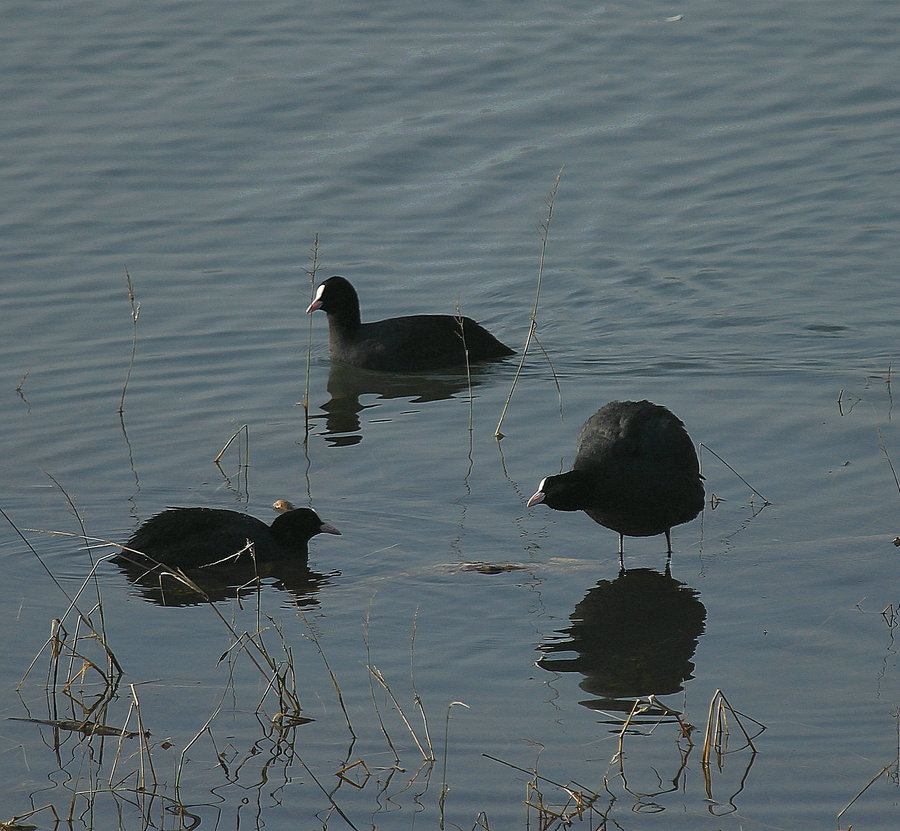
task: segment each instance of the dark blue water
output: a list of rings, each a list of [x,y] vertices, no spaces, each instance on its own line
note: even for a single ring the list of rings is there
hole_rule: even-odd
[[[897,814],[897,552],[900,446],[892,384],[897,355],[898,9],[891,3],[817,4],[406,4],[7,4],[0,38],[2,331],[0,505],[34,550],[3,520],[0,660],[0,822],[43,809],[25,822],[52,828],[52,810],[78,828],[190,827],[172,809],[180,805],[205,828],[375,827],[561,828],[580,800],[595,827],[646,829],[894,828]],[[114,696],[92,718],[137,732],[135,697],[149,741],[89,738],[14,719],[80,719],[101,694],[104,657],[67,607],[105,547],[80,536],[122,543],[140,522],[170,504],[242,509],[268,520],[277,497],[312,506],[344,534],[312,540],[313,583],[266,577],[260,591],[187,606],[158,606],[155,592],[104,561],[76,604],[100,626],[124,673]],[[617,536],[580,515],[524,507],[541,478],[569,467],[581,423],[604,402],[645,397],[674,409],[699,445],[710,503],[698,520],[675,529],[672,576],[634,594],[618,576]],[[325,315],[305,317],[316,234],[318,279],[341,272],[358,286],[364,318],[461,309],[520,351],[534,303],[548,198],[558,173],[537,318],[540,347],[530,349],[498,441],[493,436],[516,370],[512,360],[466,378],[362,378],[329,365]],[[702,765],[703,731],[714,692],[767,728],[749,750],[730,714],[727,753]],[[309,723],[289,727],[246,639],[261,629],[264,649],[291,681]],[[619,762],[619,733],[635,699],[633,671],[694,729],[688,742],[673,718],[651,711],[630,723]],[[626,540],[628,568],[664,571],[663,539]],[[42,646],[61,616],[78,657],[55,664]],[[623,648],[617,635],[650,618],[661,637]],[[133,371],[118,415],[134,334],[125,269],[139,303]],[[378,669],[433,763],[429,764],[369,665]],[[309,433],[303,416],[309,343]],[[218,468],[212,459],[244,424]]]

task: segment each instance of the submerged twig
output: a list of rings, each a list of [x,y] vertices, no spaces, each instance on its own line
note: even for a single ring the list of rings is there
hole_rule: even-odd
[[[548,211],[546,219],[541,226],[541,250],[535,299],[528,332],[512,384],[495,431],[495,437],[499,440],[504,437],[501,428],[521,374],[531,341],[536,337],[537,315],[539,304],[543,275],[545,256],[548,242],[550,225],[553,214],[555,198],[563,170],[562,167],[557,175],[548,199]],[[551,362],[550,366],[556,385],[560,403],[560,412],[562,412],[562,405],[561,390]],[[541,346],[542,352],[547,355]]]

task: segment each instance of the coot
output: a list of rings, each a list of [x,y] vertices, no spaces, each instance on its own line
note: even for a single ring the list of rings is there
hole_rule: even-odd
[[[426,371],[462,366],[469,363],[501,359],[515,353],[471,318],[451,315],[418,315],[393,318],[367,323],[361,323],[358,295],[350,282],[339,276],[332,276],[319,286],[312,302],[306,310],[307,314],[320,309],[328,315],[330,355],[332,359],[361,368],[386,371]]]
[[[703,508],[704,489],[694,446],[681,421],[667,408],[645,401],[610,402],[597,411],[584,425],[579,436],[577,454],[571,471],[542,479],[537,492],[526,503],[530,507],[542,502],[553,509],[568,511],[582,510],[596,522],[619,533],[619,553],[622,558],[624,536],[649,536],[665,533],[669,554],[671,550],[670,528],[692,520]]]
[[[133,559],[135,550],[158,562],[187,569],[197,568],[224,560],[232,562],[231,557],[242,550],[240,561],[249,563],[248,541],[252,543],[257,562],[288,560],[297,563],[305,563],[308,555],[308,540],[318,533],[340,534],[337,528],[321,520],[312,509],[294,507],[280,499],[273,507],[280,512],[270,526],[250,515],[229,510],[196,507],[188,508],[169,508],[146,521],[128,541],[121,555]]]

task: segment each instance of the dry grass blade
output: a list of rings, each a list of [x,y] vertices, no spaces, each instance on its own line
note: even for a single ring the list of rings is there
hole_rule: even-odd
[[[130,361],[123,386],[120,401],[118,413],[122,416],[124,408],[124,401],[128,384],[131,376],[134,364],[136,352],[137,324],[140,308],[140,303],[136,304],[133,287],[129,272],[126,267],[125,271],[127,283],[133,329]]]
[[[548,211],[546,219],[541,228],[541,250],[535,299],[528,332],[512,384],[494,434],[498,441],[504,437],[501,428],[521,374],[532,339],[536,339],[537,314],[539,306],[543,276],[545,257],[548,242],[550,225],[552,220],[556,195],[563,171],[562,167],[557,175],[548,199]],[[561,391],[556,374],[551,363],[550,365],[559,398],[560,413],[562,413],[562,402]],[[542,352],[549,361],[549,357],[545,350],[541,347]]]

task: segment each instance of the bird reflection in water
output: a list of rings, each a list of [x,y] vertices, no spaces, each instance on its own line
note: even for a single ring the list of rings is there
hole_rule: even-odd
[[[416,404],[449,399],[468,390],[470,379],[465,373],[457,374],[412,375],[366,370],[339,363],[332,363],[327,384],[330,400],[321,406],[322,414],[311,417],[325,420],[325,437],[332,446],[351,446],[363,441],[360,412],[378,405],[359,401],[362,396],[372,395],[380,399],[405,398]],[[484,383],[483,377],[490,369],[483,367],[471,367],[471,384],[472,388]]]
[[[560,633],[561,639],[541,645],[543,655],[537,663],[545,670],[559,672],[580,672],[584,677],[579,687],[597,698],[580,703],[592,709],[630,711],[637,697],[677,693],[683,689],[683,682],[691,678],[694,667],[692,660],[699,638],[704,633],[706,610],[695,590],[672,578],[668,569],[665,574],[646,568],[623,570],[614,581],[602,580],[592,587],[570,615],[571,625]],[[572,657],[561,657],[559,653],[571,653]]]
[[[287,593],[291,601],[303,606],[318,606],[317,592],[341,572],[319,573],[305,565],[285,562],[228,565],[218,564],[215,569],[190,569],[183,572],[189,582],[183,581],[172,567],[161,564],[149,565],[115,557],[114,562],[132,586],[136,595],[154,604],[164,606],[191,606],[203,603],[243,598],[256,592],[263,581]]]

